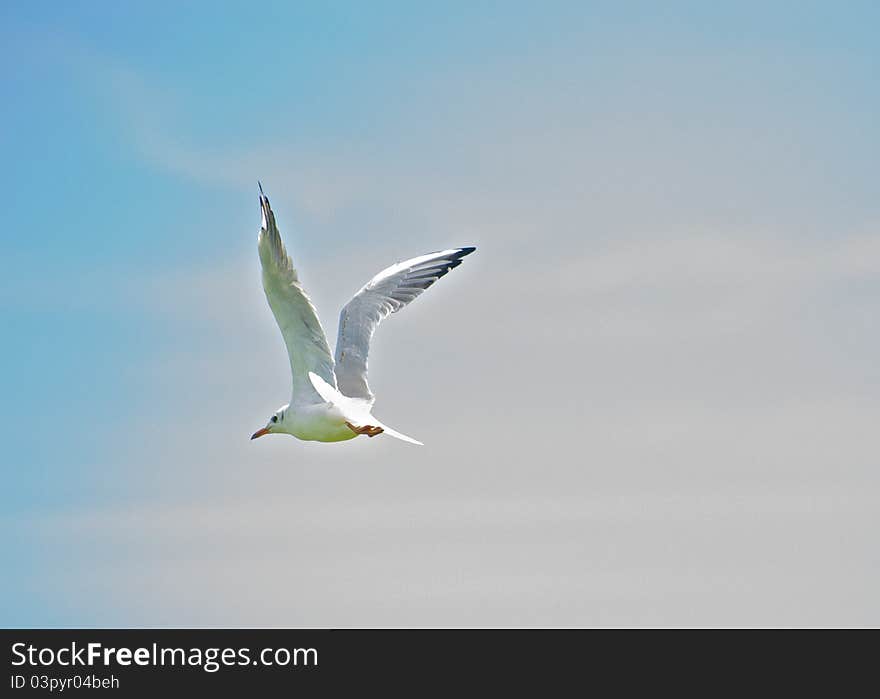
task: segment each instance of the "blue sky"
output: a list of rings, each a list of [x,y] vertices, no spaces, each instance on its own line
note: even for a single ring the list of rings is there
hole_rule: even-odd
[[[722,623],[740,618],[762,623],[878,623],[880,608],[867,594],[880,572],[859,532],[876,525],[878,375],[880,94],[875,3],[351,3],[6,3],[1,11],[0,228],[4,231],[0,304],[7,333],[1,349],[4,559],[18,562],[0,584],[0,624],[153,624]],[[379,333],[372,367],[383,419],[429,444],[415,475],[405,448],[361,440],[338,448],[279,441],[257,447],[244,439],[287,399],[285,354],[259,289],[256,180],[261,178],[332,343],[338,307],[373,273],[396,259],[456,244],[478,244],[478,256]],[[256,590],[226,566],[298,593],[303,606],[264,608],[275,588]],[[680,517],[710,524],[726,552],[680,534]],[[791,596],[791,584],[830,560],[811,593]],[[206,554],[230,519],[239,524],[223,557]],[[766,542],[800,551],[776,564],[756,539]],[[231,582],[203,596],[198,583],[226,575]],[[524,422],[534,429],[512,441],[509,425]],[[654,559],[659,535],[671,550],[667,561]],[[693,571],[690,562],[715,556],[717,566]],[[455,470],[445,458],[454,443],[463,455]],[[544,566],[537,572],[517,563],[531,554]],[[334,524],[334,511],[356,516]],[[857,593],[839,595],[848,579]]]

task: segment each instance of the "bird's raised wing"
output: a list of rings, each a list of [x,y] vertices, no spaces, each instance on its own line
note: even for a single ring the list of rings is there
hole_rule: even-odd
[[[292,404],[306,404],[323,402],[308,377],[310,371],[324,379],[328,384],[336,386],[333,361],[325,334],[313,305],[299,282],[298,276],[286,251],[267,197],[260,191],[260,200],[262,215],[261,228],[258,240],[258,248],[262,269],[262,283],[270,307],[283,336],[289,357],[292,375]]]
[[[336,375],[339,389],[344,395],[372,401],[374,397],[367,382],[367,364],[370,342],[375,329],[383,319],[407,305],[440,278],[459,265],[464,257],[474,251],[475,247],[464,247],[432,253],[404,261],[387,268],[371,279],[351,300],[341,311],[336,349]]]

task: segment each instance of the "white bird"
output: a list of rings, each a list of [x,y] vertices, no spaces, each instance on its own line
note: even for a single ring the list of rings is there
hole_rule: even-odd
[[[333,442],[348,440],[363,434],[372,437],[382,433],[418,445],[422,443],[390,428],[372,415],[374,397],[367,382],[367,360],[371,338],[378,324],[389,315],[403,308],[441,277],[460,264],[463,258],[474,251],[474,247],[455,248],[427,254],[398,263],[380,272],[361,288],[341,311],[335,358],[331,354],[325,334],[313,305],[301,284],[283,243],[269,202],[260,185],[261,225],[258,240],[258,248],[262,269],[262,283],[269,304],[286,344],[292,373],[292,397],[290,403],[277,410],[265,427],[254,433],[250,439],[277,433],[290,434],[302,440]]]

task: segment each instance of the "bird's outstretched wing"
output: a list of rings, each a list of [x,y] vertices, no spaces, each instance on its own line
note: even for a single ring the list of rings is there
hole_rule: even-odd
[[[383,319],[407,305],[436,281],[462,263],[462,258],[474,251],[475,247],[463,247],[436,252],[406,260],[385,269],[370,280],[341,311],[336,349],[336,375],[340,392],[347,396],[373,401],[373,395],[367,382],[367,364],[370,342],[375,329]]]
[[[323,402],[308,377],[310,371],[321,377],[329,384],[335,386],[334,364],[326,337],[314,307],[301,285],[296,271],[287,253],[276,224],[275,217],[268,200],[261,188],[260,201],[262,212],[261,228],[258,240],[258,248],[262,269],[262,283],[270,307],[283,336],[289,357],[292,375],[292,404],[307,404]]]

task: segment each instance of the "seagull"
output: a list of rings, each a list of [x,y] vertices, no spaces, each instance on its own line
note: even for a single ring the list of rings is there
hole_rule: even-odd
[[[292,397],[290,403],[277,410],[264,427],[253,434],[251,440],[269,434],[288,434],[306,441],[335,442],[349,440],[361,435],[372,437],[383,434],[417,445],[422,443],[387,426],[372,415],[374,396],[367,382],[367,362],[371,339],[376,328],[383,319],[406,306],[441,277],[461,264],[464,257],[475,251],[475,247],[454,248],[415,257],[393,265],[380,272],[358,291],[341,311],[335,356],[331,355],[326,337],[315,308],[302,286],[281,238],[269,201],[258,182],[260,190],[261,226],[258,238],[258,249],[262,270],[262,283],[268,303],[282,334],[288,353],[292,376]]]

